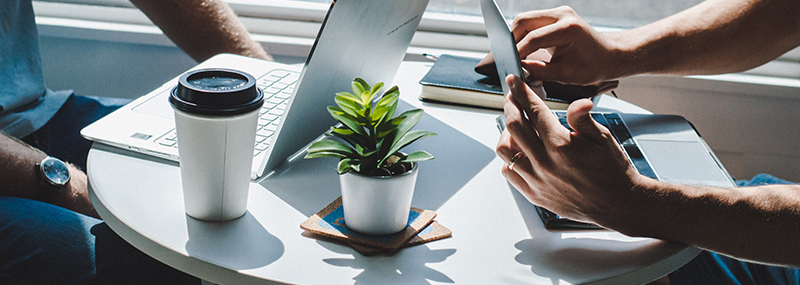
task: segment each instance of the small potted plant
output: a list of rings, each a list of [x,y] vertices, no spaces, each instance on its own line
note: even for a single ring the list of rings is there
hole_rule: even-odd
[[[437,135],[431,131],[417,130],[411,131],[424,114],[422,109],[409,110],[393,118],[399,101],[399,89],[395,85],[382,95],[378,96],[384,84],[379,82],[372,87],[362,78],[355,78],[352,83],[353,93],[343,92],[336,93],[335,100],[336,106],[328,106],[328,112],[342,125],[332,127],[326,134],[327,138],[313,143],[309,147],[305,158],[334,157],[340,159],[336,170],[340,175],[340,184],[345,221],[348,228],[365,234],[376,235],[396,233],[406,227],[418,169],[418,162],[435,158],[430,153],[421,150],[406,154],[399,152],[402,148],[421,138]]]

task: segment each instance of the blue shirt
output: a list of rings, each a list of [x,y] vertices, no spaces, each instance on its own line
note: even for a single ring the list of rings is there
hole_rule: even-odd
[[[71,91],[54,92],[45,89],[39,46],[38,35],[31,0],[0,0],[0,130],[9,135],[17,137],[24,137],[44,125],[58,110],[72,93]]]

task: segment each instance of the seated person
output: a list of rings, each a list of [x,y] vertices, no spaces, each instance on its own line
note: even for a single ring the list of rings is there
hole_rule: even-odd
[[[678,185],[661,182],[640,175],[631,166],[611,134],[588,115],[593,103],[585,99],[572,103],[567,112],[567,121],[574,131],[564,128],[544,104],[520,78],[512,75],[505,79],[512,92],[506,97],[504,107],[507,125],[495,150],[507,163],[501,172],[529,201],[566,218],[597,224],[630,236],[659,238],[708,250],[668,277],[674,284],[763,284],[798,283],[800,260],[800,186],[765,175],[759,175],[751,181],[738,182],[744,187],[732,189]],[[800,2],[779,0],[708,0],[680,13],[641,27],[614,33],[597,33],[569,7],[523,13],[514,19],[513,30],[521,57],[543,48],[553,53],[550,61],[522,61],[532,76],[526,80],[545,80],[577,84],[584,84],[643,73],[684,75],[738,72],[763,64],[800,45]]]
[[[153,260],[131,247],[117,236],[100,220],[89,199],[86,175],[82,172],[91,143],[80,137],[79,130],[128,101],[74,95],[68,91],[52,91],[45,88],[38,45],[38,37],[31,0],[0,1],[0,131],[0,185],[0,284],[118,284],[128,282],[138,284],[175,284],[187,282],[199,283],[197,279],[183,274]],[[270,60],[269,56],[258,43],[254,42],[228,6],[216,0],[132,0],[173,42],[199,62],[220,52],[234,53]],[[36,164],[49,155],[76,164],[69,165],[70,181],[59,189],[52,189],[37,172]],[[34,148],[21,140],[41,149]]]

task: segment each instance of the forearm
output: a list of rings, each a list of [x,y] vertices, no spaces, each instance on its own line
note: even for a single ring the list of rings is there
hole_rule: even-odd
[[[233,53],[268,60],[273,60],[259,44],[250,38],[250,34],[240,22],[232,10],[226,4],[219,0],[131,0],[131,2],[147,15],[176,45],[198,62],[220,53]]]
[[[682,12],[643,27],[606,35],[617,43],[625,56],[619,60],[625,62],[622,76],[644,73],[658,73],[683,75],[696,74],[715,74],[741,71],[758,66],[775,58],[800,44],[800,33],[795,32],[800,29],[800,2],[791,0],[734,0],[708,0]]]
[[[729,189],[704,187],[683,186],[648,180],[643,185],[641,204],[633,209],[637,209],[638,213],[631,213],[627,223],[619,226],[624,233],[636,236],[648,236],[690,245],[743,259],[800,267],[800,247],[796,244],[800,237],[800,186],[778,185]]]
[[[94,217],[99,217],[92,206],[88,197],[87,180],[85,173],[69,164],[71,178],[68,184],[58,193],[48,189],[41,189],[36,172],[36,164],[48,155],[40,151],[6,135],[0,134],[0,196],[6,196],[17,197],[46,202],[82,213]]]
[[[10,196],[33,199],[37,199],[36,191],[38,184],[35,169],[35,164],[39,162],[48,155],[15,139],[4,135],[0,135],[0,180],[0,196]]]

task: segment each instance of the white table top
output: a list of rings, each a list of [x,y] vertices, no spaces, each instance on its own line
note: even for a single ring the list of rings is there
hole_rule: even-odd
[[[421,106],[427,113],[416,128],[438,132],[437,136],[415,142],[407,150],[424,149],[435,155],[436,159],[422,163],[412,206],[438,212],[436,220],[454,232],[451,238],[405,249],[392,256],[362,256],[347,246],[306,236],[298,225],[339,196],[335,159],[294,160],[257,183],[251,183],[247,215],[227,223],[200,222],[185,215],[178,164],[95,143],[88,159],[88,171],[92,200],[100,215],[114,231],[140,250],[167,264],[208,281],[221,284],[255,284],[272,283],[330,284],[375,283],[386,284],[433,283],[491,284],[498,283],[548,284],[600,283],[611,284],[649,282],[678,268],[699,254],[698,249],[647,238],[633,238],[609,231],[582,231],[562,232],[545,230],[533,206],[506,182],[500,171],[503,163],[493,152],[499,137],[494,118],[503,112],[420,102],[417,98],[420,92],[419,80],[430,67],[430,63],[404,62],[394,82],[401,89],[401,110]],[[648,112],[619,100],[604,96],[597,106],[629,112]]]

